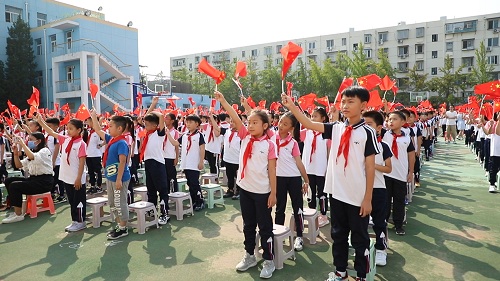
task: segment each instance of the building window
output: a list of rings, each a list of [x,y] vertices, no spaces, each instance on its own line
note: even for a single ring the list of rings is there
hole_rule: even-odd
[[[432,51],[431,57],[434,58],[432,59],[438,58],[438,51]]]
[[[431,67],[431,75],[437,75],[438,68],[437,67],[433,67],[432,69]]]
[[[200,60],[200,58],[201,57],[197,56],[195,58],[195,63],[198,64]]]
[[[174,60],[173,63],[174,66],[183,66],[185,64],[185,60],[183,59],[177,59],[179,60]]]
[[[409,37],[409,29],[405,29],[403,30],[397,30],[397,40],[401,40],[408,39]]]
[[[43,72],[41,71],[36,71],[36,76],[35,80],[39,88],[43,88],[44,86],[43,76]]]
[[[342,46],[346,46],[346,38],[342,38],[341,40],[342,44]]]
[[[432,40],[431,38],[432,42],[437,42],[438,40],[438,34],[432,34]]]
[[[401,57],[407,57],[409,53],[409,49],[408,46],[399,46],[398,49],[398,56]]]
[[[54,52],[55,52],[57,48],[56,35],[54,34],[55,35],[50,35],[49,39],[51,47],[51,51]]]
[[[489,20],[488,23],[488,29],[497,29],[499,26],[499,20],[497,19],[492,19],[494,20]]]
[[[499,38],[497,37],[493,38],[488,38],[487,45],[488,47],[497,46],[499,45]]]
[[[281,48],[282,50],[282,45],[276,45],[276,54],[280,54]]]
[[[498,63],[498,56],[496,55],[492,56],[488,56],[487,59],[487,63],[491,65],[497,65]]]
[[[474,63],[474,57],[463,57],[462,60],[462,64],[466,67],[472,67]]]
[[[423,71],[424,69],[424,61],[422,60],[418,61],[416,61],[415,66],[416,66],[416,70],[419,71]]]
[[[209,64],[210,62],[210,56],[208,55],[202,57],[205,59]]]
[[[326,40],[326,44],[327,48],[333,48],[334,46],[334,40],[332,39],[328,40]]]
[[[454,67],[454,58],[450,58],[450,63],[451,61],[450,65],[451,63],[451,67]]]
[[[398,65],[398,71],[401,72],[408,72],[408,64],[410,63],[406,62],[399,62]]]
[[[424,52],[424,45],[422,44],[419,44],[415,45],[415,53],[418,54],[423,54]]]
[[[315,46],[315,42],[309,42],[308,45],[308,49],[315,49],[316,47]]]
[[[257,49],[253,49],[252,51],[251,49],[251,56],[253,57],[257,57],[258,52]]]
[[[67,69],[67,80],[70,84],[72,82],[73,78],[73,72],[74,66],[68,66]]]
[[[383,48],[382,51],[386,58],[387,57],[388,57],[389,52],[389,48]]]
[[[358,50],[358,43],[354,43],[353,45],[353,49],[354,51]]]
[[[462,40],[462,50],[473,50],[474,48],[474,39],[464,39],[466,40]]]
[[[21,18],[22,20],[22,9],[6,5],[5,8],[5,21],[8,22],[12,23],[16,22],[18,18]]]
[[[41,38],[38,38],[36,39],[35,40],[36,49],[35,47],[36,52],[36,55],[42,55],[42,40]]]
[[[37,13],[37,27],[41,26],[46,24],[47,19],[47,15],[42,13]]]
[[[372,49],[364,49],[363,52],[367,59],[368,58],[372,58]]]
[[[265,47],[264,50],[264,55],[268,56],[271,55],[272,55],[272,47]]]
[[[425,33],[425,28],[423,27],[420,27],[416,28],[416,38],[419,38],[424,37]]]
[[[449,52],[453,51],[453,42],[446,42],[446,51]]]
[[[382,32],[378,34],[379,44],[380,42],[384,42],[388,41],[388,32]]]
[[[242,58],[245,58],[245,51],[243,51],[241,52]]]
[[[72,31],[67,31],[66,33],[66,37],[67,49],[70,50],[71,50],[72,46]]]
[[[372,35],[370,34],[365,34],[364,37],[364,43],[367,44],[371,43],[372,39]]]
[[[275,61],[277,66],[281,65],[283,61],[283,58],[277,58]]]

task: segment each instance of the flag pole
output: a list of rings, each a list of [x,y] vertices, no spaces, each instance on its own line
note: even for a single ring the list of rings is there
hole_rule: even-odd
[[[281,85],[282,91],[282,93],[285,93],[284,88],[284,84],[285,82],[283,78],[282,81]]]
[[[384,92],[383,99],[385,99],[387,91],[386,89]]]

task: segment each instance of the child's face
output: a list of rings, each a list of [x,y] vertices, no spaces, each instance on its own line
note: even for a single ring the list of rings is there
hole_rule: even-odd
[[[414,124],[415,120],[415,116],[414,114],[410,114],[407,118],[407,122],[410,124]]]
[[[146,130],[149,131],[153,131],[157,129],[158,125],[155,123],[148,121],[144,121],[145,127]]]
[[[320,114],[316,111],[313,111],[313,112],[311,116],[311,120],[315,122],[318,122],[323,123],[325,120],[325,118]]]
[[[47,123],[47,124],[52,130],[56,132],[59,128],[57,125],[51,123]]]
[[[292,131],[293,130],[293,126],[292,121],[289,117],[285,116],[283,116],[279,121],[278,126],[278,130],[280,134],[286,134]]]
[[[230,128],[233,129],[235,128],[235,124],[232,119],[229,119]]]
[[[364,117],[365,121],[365,123],[374,129],[375,129],[378,135],[380,134],[382,127],[382,125],[377,125],[373,118],[369,117]]]
[[[80,135],[82,130],[81,129],[77,129],[73,124],[69,123],[68,122],[67,128],[67,132],[69,137],[76,137]]]
[[[93,122],[91,118],[87,118],[89,119],[86,119],[85,123],[87,124],[88,128],[93,128]]]
[[[198,127],[199,126],[198,122],[196,122],[192,120],[187,120],[186,123],[186,127],[190,132],[195,131]]]
[[[36,123],[31,121],[31,122],[28,123],[28,126],[31,132],[34,132],[38,131],[38,125],[37,127]]]
[[[251,135],[255,137],[259,137],[263,135],[265,130],[267,129],[269,124],[263,122],[261,118],[257,115],[253,114],[248,117],[248,130]]]
[[[108,130],[110,135],[113,137],[114,137],[118,136],[122,134],[124,130],[124,128],[120,127],[118,127],[114,121],[110,121],[109,124]]]
[[[341,102],[341,110],[343,115],[347,118],[354,118],[360,116],[361,112],[365,109],[366,105],[366,102],[361,102],[361,100],[357,97],[349,97],[343,96]]]
[[[209,120],[205,117],[202,117],[201,119],[202,123],[207,123],[208,121]]]
[[[173,124],[175,120],[176,119],[171,119],[171,116],[170,115],[166,115],[164,118],[165,122],[165,125],[169,127],[172,126],[173,126]]]
[[[388,127],[392,130],[397,130],[401,129],[401,128],[405,122],[399,115],[395,114],[390,114],[388,120]]]

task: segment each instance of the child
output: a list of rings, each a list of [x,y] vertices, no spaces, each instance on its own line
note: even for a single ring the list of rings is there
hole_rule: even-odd
[[[206,147],[205,156],[205,160],[207,160],[210,168],[210,173],[218,175],[218,157],[221,152],[221,145],[219,137],[215,134],[215,130],[214,128],[218,127],[214,121],[214,117],[211,113],[208,117],[208,122],[204,131],[204,139],[206,140],[205,149]]]
[[[366,274],[369,269],[368,259],[370,242],[368,231],[369,215],[372,209],[371,203],[375,172],[375,154],[379,154],[375,131],[365,123],[360,114],[366,107],[369,97],[369,93],[365,88],[354,86],[346,89],[342,92],[341,111],[346,119],[346,123],[338,123],[328,124],[315,122],[307,118],[294,104],[290,97],[282,93],[282,104],[291,111],[305,128],[324,133],[322,137],[331,139],[332,143],[326,177],[325,192],[330,194],[331,233],[333,241],[332,253],[336,270],[330,273],[328,280],[348,280],[347,271],[349,246],[348,239],[351,232],[351,243],[355,251],[354,267],[357,272],[357,280],[365,280]]]
[[[190,195],[193,202],[195,212],[196,211],[201,211],[204,207],[204,200],[201,191],[200,182],[199,184],[200,171],[204,169],[205,141],[203,135],[197,130],[201,123],[201,119],[196,115],[190,115],[185,118],[185,124],[187,132],[180,137],[178,141],[182,146],[181,153],[181,170],[183,170],[186,177],[189,188]]]
[[[158,193],[160,198],[160,215],[158,219],[159,224],[163,225],[167,224],[170,219],[168,215],[168,205],[169,195],[166,171],[165,166],[165,162],[162,149],[165,135],[165,126],[163,114],[152,110],[154,110],[158,102],[158,97],[154,97],[152,103],[145,116],[144,119],[146,134],[144,138],[141,142],[140,155],[140,160],[144,159],[145,164],[146,182],[148,201],[152,203],[156,206],[158,205]]]
[[[383,139],[386,143],[391,144],[391,148],[393,155],[391,159],[393,170],[389,173],[384,174],[387,193],[387,214],[386,219],[389,219],[391,212],[391,203],[392,201],[393,219],[397,235],[405,235],[405,231],[403,227],[405,212],[405,199],[407,188],[406,189],[407,182],[412,182],[415,160],[415,149],[409,135],[405,134],[402,130],[402,126],[406,123],[406,117],[401,111],[394,111],[389,114],[388,128],[391,129],[384,134]]]
[[[426,161],[430,161],[431,148],[433,135],[433,131],[434,131],[432,127],[431,122],[428,118],[428,113],[424,112],[422,113],[421,114],[422,134],[422,145],[424,148],[425,157]]]
[[[319,198],[320,210],[321,214],[318,219],[319,227],[323,227],[329,223],[329,221],[326,213],[328,209],[328,200],[327,195],[324,191],[325,178],[328,161],[328,157],[330,150],[331,140],[322,138],[322,133],[306,129],[301,132],[301,138],[304,142],[304,148],[302,156],[302,161],[306,169],[311,191],[311,199],[308,203],[308,208],[316,209],[317,202],[316,198]],[[322,123],[327,123],[329,119],[328,115],[325,109],[320,106],[313,111],[311,118],[312,121]]]
[[[110,207],[113,210],[118,223],[117,227],[108,233],[107,238],[112,240],[120,238],[128,235],[127,223],[129,218],[129,213],[127,197],[128,186],[130,182],[131,175],[127,164],[130,151],[124,133],[127,128],[127,117],[121,116],[113,116],[108,126],[109,134],[102,131],[95,111],[93,111],[91,119],[93,123],[92,126],[96,134],[107,143],[102,162],[105,168],[106,184]]]
[[[415,121],[416,115],[414,111],[410,110],[403,110],[408,112],[409,116],[404,112],[407,117],[407,122],[410,133],[409,135],[412,137],[412,141],[415,149],[415,157],[414,172],[415,186],[418,187],[420,186],[420,154],[422,143],[422,133],[420,128],[416,126]]]
[[[60,160],[60,145],[57,139],[50,135],[46,134],[46,144],[48,148],[52,154],[52,159],[54,175],[54,186],[52,192],[55,198],[54,201],[55,204],[66,202],[67,200],[64,195],[64,184],[59,180]],[[45,121],[48,126],[55,132],[57,132],[60,125],[60,120],[57,118],[47,118]]]
[[[245,253],[244,257],[236,267],[237,271],[244,271],[258,264],[254,253],[256,242],[256,227],[259,227],[260,240],[263,251],[262,256],[265,260],[260,274],[260,278],[270,278],[275,270],[273,248],[273,223],[271,214],[272,208],[276,203],[276,158],[275,145],[268,139],[269,121],[268,115],[264,112],[259,110],[252,111],[248,117],[248,130],[243,124],[236,112],[220,92],[215,92],[214,97],[228,113],[235,124],[235,128],[242,140],[239,161],[239,171],[237,177],[237,183],[240,188],[240,203],[243,222]]]
[[[55,132],[47,125],[40,115],[37,115],[38,122],[48,134],[58,139],[59,143],[62,143],[61,148],[61,164],[59,176],[59,180],[63,182],[71,209],[72,224],[68,225],[64,230],[71,232],[75,232],[86,228],[85,216],[86,214],[86,201],[85,182],[86,184],[85,162],[87,153],[86,150],[86,145],[81,136],[83,129],[83,121],[76,119],[71,119],[67,125],[67,135],[62,135]]]
[[[494,128],[494,133],[492,134],[491,141],[490,158],[489,181],[490,185],[489,190],[490,193],[494,193],[498,191],[498,187],[496,185],[497,175],[500,168],[500,127],[497,123],[490,126]]]
[[[143,127],[139,124],[138,119],[136,116],[132,117],[132,118],[134,125],[133,129],[134,133],[135,139],[132,149],[133,153],[131,153],[131,164],[130,168],[131,176],[131,181],[129,186],[133,187],[139,183],[137,169],[138,171],[140,163],[139,158],[139,152],[140,142],[138,138],[143,129]],[[129,130],[132,131],[132,129]]]
[[[385,182],[383,173],[390,173],[392,169],[391,161],[392,153],[388,145],[382,141],[381,133],[384,120],[383,116],[380,112],[374,111],[363,112],[363,114],[366,124],[375,129],[377,133],[377,145],[380,153],[375,156],[375,176],[372,199],[372,209],[371,216],[373,220],[373,227],[376,237],[376,242],[375,246],[376,250],[375,262],[377,266],[385,266],[387,257],[386,248],[387,248],[386,239],[387,235],[386,230],[387,226],[386,219],[386,215],[387,211],[386,207],[387,196]]]
[[[90,194],[102,193],[103,191],[101,187],[102,185],[102,169],[101,158],[102,154],[101,150],[103,146],[101,139],[96,133],[95,131],[101,128],[94,128],[93,120],[89,118],[85,120],[88,128],[89,128],[88,133],[86,140],[87,148],[87,154],[86,163],[88,171],[90,187],[87,193]]]
[[[178,140],[180,135],[177,129],[177,121],[176,116],[172,113],[167,113],[165,116],[166,136],[163,143],[163,151],[164,155],[166,172],[167,176],[167,180],[170,192],[178,192],[177,173],[176,167],[179,159],[179,145]]]
[[[234,182],[237,177],[237,172],[239,168],[239,157],[241,146],[241,140],[235,127],[235,122],[230,118],[229,127],[228,129],[221,127],[220,129],[220,133],[223,137],[223,147],[224,151],[223,158],[225,165],[226,169],[227,183],[228,189],[224,195],[224,198],[232,198],[233,200],[237,200],[240,198],[239,193],[240,187]]]
[[[297,139],[300,139],[300,124],[291,112],[287,112],[281,118],[278,123],[278,133],[276,141],[278,158],[276,166],[277,184],[277,198],[275,218],[275,223],[281,225],[285,225],[285,211],[287,203],[287,194],[289,194],[292,204],[297,236],[294,243],[294,249],[300,252],[303,248],[303,212],[303,194],[306,194],[309,186],[309,179],[301,159]],[[302,178],[304,182],[302,185]]]

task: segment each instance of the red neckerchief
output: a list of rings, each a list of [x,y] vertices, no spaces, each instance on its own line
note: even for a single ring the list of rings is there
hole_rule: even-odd
[[[143,141],[141,142],[140,155],[140,161],[142,161],[144,157],[146,146],[149,140],[149,136],[157,130],[155,129],[156,130],[147,131]]]
[[[189,134],[187,134],[188,138],[188,142],[187,146],[186,155],[188,154],[191,147],[192,143],[191,139],[193,135],[194,135],[199,132],[197,131],[199,130],[195,130],[192,134],[187,133]]]
[[[69,158],[72,147],[74,142],[77,141],[79,141],[83,138],[80,136],[76,136],[78,137],[72,137],[69,142],[65,150],[65,151],[67,154],[67,160],[68,166],[70,163]]]
[[[284,140],[286,141],[282,143],[280,143],[281,138],[280,140],[279,134],[278,136],[277,134],[276,140],[277,150],[277,154],[279,154],[280,148],[283,147],[284,147],[290,143],[292,139],[292,136],[289,134]]]
[[[379,143],[382,142],[382,137],[383,136],[379,135],[377,136],[377,140]]]
[[[351,136],[353,128],[354,127],[349,125],[348,127],[347,125],[345,130],[341,136],[340,143],[337,155],[337,161],[338,163],[338,158],[342,153],[344,156],[345,160],[344,169],[345,169],[348,163],[348,157],[350,141]]]
[[[397,138],[398,138],[404,135],[403,133],[399,134],[399,135],[392,132],[393,137],[392,146],[392,151],[394,156],[398,159],[398,153]]]
[[[105,151],[103,155],[102,162],[104,166],[105,167],[106,167],[106,163],[110,147],[111,147],[111,145],[121,140],[125,140],[126,139],[126,135],[121,135],[116,137],[115,137],[111,139],[109,143],[107,145]]]
[[[312,155],[315,153],[317,144],[317,136],[318,136],[322,133],[320,132],[313,132],[313,136],[311,152],[310,157],[310,162],[312,162]]]
[[[401,127],[405,128],[409,128],[410,127],[408,123],[406,123]]]
[[[233,136],[237,134],[237,131],[235,130],[231,130],[231,133],[229,137],[229,146],[230,144],[231,143],[233,138],[235,137]]]
[[[95,131],[92,129],[90,129],[89,132],[86,144],[88,145],[90,141],[91,137],[91,136]]]
[[[210,129],[209,137],[208,138],[208,142],[206,143],[211,143],[209,142],[213,141],[214,137],[214,133],[213,130],[214,132],[213,126],[209,124],[208,126]]]
[[[243,157],[243,166],[241,170],[241,178],[242,180],[245,176],[244,171],[245,173],[245,169],[249,158],[250,159],[252,155],[252,153],[253,145],[255,141],[260,141],[265,140],[268,138],[267,135],[264,135],[259,138],[256,138],[252,136],[250,136],[250,140],[245,149]]]
[[[163,142],[163,149],[165,149],[166,144],[168,140],[168,138],[166,135],[165,138]],[[167,127],[168,131],[165,133],[169,133],[173,131],[174,130],[176,129],[173,127],[171,128],[173,129],[169,129]]]

